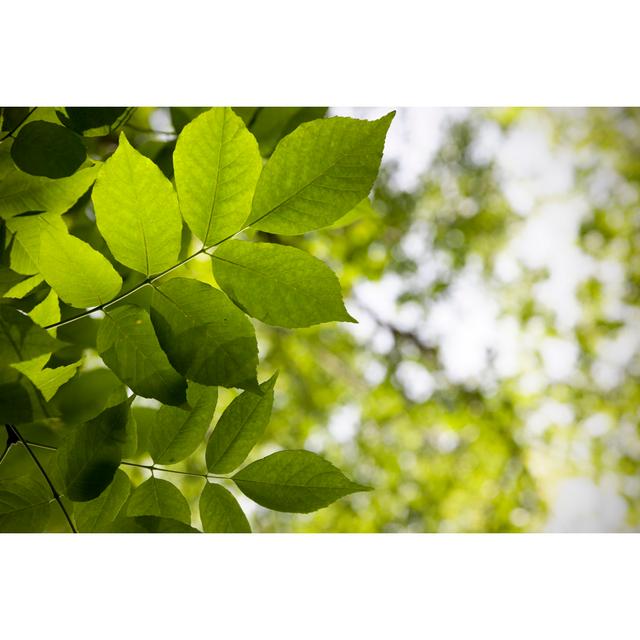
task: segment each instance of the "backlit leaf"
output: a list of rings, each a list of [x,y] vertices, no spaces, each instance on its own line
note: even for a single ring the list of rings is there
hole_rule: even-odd
[[[193,453],[204,440],[205,435],[213,417],[217,400],[217,388],[204,386],[191,382],[188,387],[187,394],[187,400],[192,409],[186,410],[169,406],[162,406],[157,413],[155,422],[150,433],[148,446],[150,455],[156,463],[168,465],[178,462]]]
[[[53,498],[47,487],[26,477],[20,477],[15,479],[0,482],[0,533],[12,532],[10,533],[43,532],[49,519],[50,511],[50,504]]]
[[[318,120],[303,124],[281,141],[264,167],[257,185],[250,216],[246,223],[257,229],[273,233],[295,235],[330,225],[345,214],[367,196],[377,176],[383,150],[386,133],[395,113],[391,113],[373,122],[340,117]]]
[[[174,278],[154,288],[151,311],[151,317],[161,345],[175,368],[189,379],[204,385],[247,388],[257,388],[256,371],[258,360],[256,339],[253,327],[244,314],[220,291],[207,284],[192,279]]]
[[[97,338],[97,349],[105,363],[117,376],[137,394],[149,398],[155,398],[166,404],[181,405],[186,401],[186,382],[173,368],[159,344],[147,312],[142,308],[130,305],[122,305],[109,311],[100,326]]]
[[[233,495],[226,489],[220,485],[207,482],[201,494],[199,501],[199,511],[204,532],[211,533],[250,533],[251,529],[248,520]]]
[[[71,500],[81,502],[92,500],[100,495],[110,484],[121,461],[122,447],[126,439],[126,427],[130,402],[127,401],[107,409],[91,420],[78,426],[71,430],[57,452],[57,461],[65,486],[65,495]]]
[[[0,217],[9,218],[21,213],[32,211],[45,211],[51,213],[63,213],[70,209],[75,203],[91,186],[95,180],[101,167],[100,163],[93,166],[83,169],[66,178],[54,179],[30,175],[18,170],[11,171],[0,180]]]
[[[237,468],[244,460],[263,433],[270,419],[273,400],[273,390],[277,374],[259,386],[264,395],[259,395],[246,391],[242,393],[229,404],[221,416],[209,440],[206,451],[206,460],[208,470],[213,473],[228,473]]]
[[[189,524],[191,520],[191,512],[188,502],[176,486],[167,480],[151,477],[136,488],[130,497],[127,509],[128,517],[139,516],[157,516],[171,518]]]
[[[262,506],[277,511],[307,513],[324,507],[344,496],[355,492],[367,490],[367,488],[350,481],[339,469],[316,454],[308,451],[299,450],[277,452],[252,463],[233,476],[233,480],[244,494]]]
[[[50,225],[43,225],[41,230],[40,251],[38,267],[45,280],[55,291],[61,300],[74,307],[82,308],[98,306],[114,298],[121,289],[122,279],[105,257],[82,240]]]
[[[180,247],[182,224],[175,192],[170,182],[153,162],[142,155],[131,146],[123,133],[121,132],[118,149],[105,163],[93,190],[92,196],[98,228],[114,257],[123,264],[141,273],[148,275],[162,271],[177,263]]]
[[[101,532],[107,530],[117,517],[128,498],[131,490],[131,483],[128,477],[122,470],[118,469],[115,474],[112,482],[98,497],[87,502],[76,504],[74,508],[74,516],[77,527],[80,532]]]
[[[221,287],[238,306],[254,317],[266,323],[286,327],[304,327],[333,320],[354,321],[344,307],[339,281],[335,275],[323,262],[296,248],[270,243],[253,243],[231,240],[219,247],[212,257],[214,276]]]
[[[178,139],[173,159],[176,185],[182,214],[194,234],[206,245],[211,245],[240,230],[249,214],[254,191],[262,166],[262,162],[255,138],[247,130],[242,121],[230,108],[213,108],[197,117],[183,129]]]

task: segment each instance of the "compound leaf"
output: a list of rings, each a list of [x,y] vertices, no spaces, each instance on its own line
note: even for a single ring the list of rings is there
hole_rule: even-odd
[[[204,533],[251,533],[250,524],[234,496],[226,489],[220,485],[207,482],[201,494],[199,501],[199,511]]]
[[[233,476],[233,480],[244,494],[262,506],[276,511],[306,513],[322,508],[346,495],[368,489],[351,481],[336,467],[316,454],[308,451],[299,450],[277,452],[252,463]]]
[[[105,163],[94,187],[92,195],[98,229],[105,240],[114,257],[123,264],[141,273],[148,275],[160,272],[171,267],[177,263],[180,249],[182,226],[176,194],[170,182],[153,162],[141,154],[130,145],[125,135],[121,133],[117,150]]]
[[[175,278],[154,287],[151,310],[151,316],[159,341],[174,367],[189,379],[204,385],[257,389],[256,370],[258,361],[257,344],[253,327],[244,314],[220,291],[207,284],[192,279]]]
[[[202,442],[213,417],[217,401],[217,388],[204,386],[191,382],[188,387],[187,394],[187,401],[191,407],[191,411],[169,406],[162,406],[156,414],[156,418],[149,436],[148,446],[150,455],[156,463],[168,465],[181,461],[193,453]]]
[[[107,409],[91,420],[74,428],[63,442],[57,453],[57,461],[66,489],[66,496],[73,501],[84,502],[92,500],[100,495],[111,483],[121,461],[122,447],[126,439],[126,427],[129,411],[130,401],[129,400]]]
[[[239,231],[250,213],[253,195],[262,166],[262,161],[256,140],[246,128],[242,120],[229,108],[213,108],[198,116],[182,130],[177,142],[173,158],[176,184],[181,211],[187,223],[195,235],[206,245],[211,245]]]
[[[139,516],[157,516],[174,519],[189,524],[191,520],[191,512],[188,502],[176,486],[167,480],[151,477],[136,488],[129,499],[127,510],[128,517]]]
[[[148,314],[144,309],[131,305],[123,305],[109,311],[99,327],[97,338],[97,349],[105,363],[117,376],[137,394],[149,398],[155,398],[166,404],[181,405],[186,401],[186,382],[173,368],[159,344]]]
[[[263,433],[270,419],[273,400],[273,391],[277,375],[275,374],[268,381],[260,385],[262,396],[246,391],[237,396],[227,407],[218,421],[206,448],[206,461],[208,470],[213,473],[228,473],[237,468],[244,460]]]
[[[379,120],[370,121],[339,117],[317,120],[300,125],[296,130],[281,140],[263,169],[257,185],[248,224],[257,229],[272,233],[296,235],[329,225],[341,217],[367,196],[377,176],[387,131],[395,112],[391,112]]]
[[[214,276],[221,287],[238,306],[254,317],[266,323],[286,327],[304,327],[328,321],[354,321],[344,307],[339,281],[333,272],[323,262],[296,248],[268,243],[253,243],[231,240],[220,246],[212,257]]]

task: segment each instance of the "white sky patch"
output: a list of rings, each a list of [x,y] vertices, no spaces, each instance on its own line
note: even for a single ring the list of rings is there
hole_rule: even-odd
[[[588,478],[578,477],[563,480],[558,486],[557,493],[546,528],[547,532],[618,532],[624,530],[627,510],[626,502],[617,492],[616,487],[609,483],[596,484]]]
[[[360,406],[353,404],[348,404],[340,407],[332,413],[327,426],[328,431],[330,435],[336,442],[341,444],[349,442],[353,440],[357,433],[361,418]]]
[[[559,382],[569,380],[572,376],[576,367],[579,354],[579,349],[576,341],[553,337],[548,337],[543,340],[540,347],[540,351],[543,361],[544,371],[551,382]]]
[[[410,361],[403,361],[397,368],[396,376],[406,396],[411,400],[418,403],[424,402],[429,399],[435,389],[435,380],[425,367],[416,362]]]

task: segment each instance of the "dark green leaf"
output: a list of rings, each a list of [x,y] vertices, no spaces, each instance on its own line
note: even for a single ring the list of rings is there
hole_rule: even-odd
[[[107,531],[114,533],[201,533],[197,529],[171,518],[152,516],[135,516],[137,517],[119,518]]]
[[[12,533],[43,532],[49,519],[50,511],[50,503],[53,498],[47,487],[26,477],[22,477],[0,482],[0,533]]]
[[[212,484],[207,482],[200,497],[199,504],[199,510],[204,532],[211,533],[251,533],[250,524],[238,503],[231,493],[223,487],[217,484]]]
[[[87,502],[76,504],[74,508],[74,518],[79,532],[102,532],[108,529],[117,517],[128,498],[131,490],[131,483],[128,477],[122,470],[118,469],[110,485],[96,498]]]
[[[187,400],[192,409],[186,410],[168,406],[162,406],[156,415],[156,419],[150,434],[148,443],[149,451],[154,461],[159,464],[169,465],[180,461],[192,454],[203,441],[214,414],[217,400],[217,388],[204,386],[191,382],[188,387],[187,394]]]
[[[73,501],[86,502],[99,496],[110,484],[121,461],[122,447],[126,440],[126,427],[130,402],[129,400],[105,410],[95,418],[74,428],[69,434],[57,452],[57,461],[66,489],[65,495]]]
[[[308,451],[300,450],[293,450],[274,453],[249,465],[233,476],[233,480],[244,494],[262,506],[277,511],[307,513],[325,507],[343,496],[368,489],[351,481],[336,467],[316,454]]]
[[[11,382],[4,384],[0,384],[0,425],[7,423],[17,425],[33,421],[33,410],[30,397],[28,392],[21,382]]]
[[[270,243],[252,243],[230,240],[219,247],[212,257],[214,276],[221,287],[238,306],[254,317],[266,323],[286,327],[303,327],[330,321],[354,321],[344,307],[339,281],[335,275],[323,262],[296,248]]]
[[[136,516],[157,516],[174,519],[189,524],[191,520],[191,512],[188,502],[176,486],[169,481],[151,477],[135,489],[130,497],[127,509],[127,515],[131,517]]]
[[[207,284],[192,279],[174,278],[154,288],[151,312],[151,317],[160,342],[174,367],[189,379],[204,385],[247,388],[257,388],[256,371],[258,360],[257,345],[253,326],[241,311],[220,291]]]
[[[383,150],[386,133],[395,112],[393,112],[374,122],[337,117],[304,123],[282,140],[263,169],[256,188],[251,215],[246,223],[257,229],[273,233],[295,235],[330,225],[345,214],[367,196],[377,176]]]
[[[173,159],[176,187],[183,216],[194,234],[207,246],[231,236],[241,229],[250,212],[253,195],[262,166],[262,161],[255,138],[247,130],[242,121],[230,108],[214,108],[200,115],[184,128],[178,139]]]
[[[49,122],[39,120],[29,122],[22,127],[18,133],[11,149],[11,155],[17,167],[28,174],[56,179],[70,176],[79,168],[86,158],[86,150],[81,138],[77,134],[62,126]]]
[[[129,305],[123,305],[109,311],[100,326],[97,338],[97,349],[107,366],[127,385],[137,394],[149,398],[155,398],[166,404],[181,405],[186,401],[186,382],[172,367],[160,346],[147,312],[142,308]]]
[[[268,381],[260,385],[263,395],[259,395],[246,391],[242,393],[229,404],[218,421],[206,448],[206,460],[208,470],[213,473],[227,473],[233,471],[241,464],[262,435],[270,419],[273,400],[273,391],[277,375],[276,373]]]
[[[80,134],[83,134],[94,129],[110,129],[111,126],[123,120],[128,107],[65,107],[66,117],[58,111],[59,117],[64,124]]]
[[[160,272],[177,264],[181,240],[182,224],[176,194],[170,182],[153,162],[136,151],[129,143],[125,135],[121,132],[118,149],[105,163],[93,189],[92,197],[94,205],[97,225],[114,257],[121,263],[146,275]]]

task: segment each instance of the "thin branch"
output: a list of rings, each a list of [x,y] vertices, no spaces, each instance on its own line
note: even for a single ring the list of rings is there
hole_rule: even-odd
[[[123,465],[146,469],[151,471],[171,473],[190,476],[226,480],[230,480],[230,477],[204,473],[189,472],[165,468],[154,465],[149,465],[125,461],[121,461],[120,464]],[[56,447],[28,441],[29,446],[41,448],[52,451],[57,451]]]
[[[37,108],[38,107],[33,107],[29,112],[18,124],[1,138],[0,137],[0,142],[1,142],[10,137],[13,137],[13,133],[34,113]]]
[[[78,533],[61,499],[61,496],[53,484],[46,471],[30,447],[29,444],[22,436],[15,426],[11,425],[5,425],[11,430],[26,449],[43,476],[51,490],[54,498],[60,507],[73,533]]]
[[[103,310],[112,305],[120,301],[139,290],[145,286],[153,283],[169,273],[182,266],[194,258],[220,245],[239,233],[245,230],[249,226],[246,226],[239,231],[233,233],[219,241],[207,247],[203,247],[191,255],[169,268],[153,276],[147,278],[132,289],[118,296],[110,301],[89,309],[70,318],[45,326],[44,329],[50,329],[65,325],[87,316],[94,312]]]

